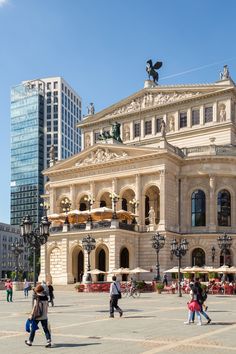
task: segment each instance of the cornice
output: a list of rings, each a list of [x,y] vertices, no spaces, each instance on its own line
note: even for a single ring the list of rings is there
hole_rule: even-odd
[[[152,89],[144,89],[140,91],[136,94],[129,97],[117,103],[98,113],[91,118],[87,118],[77,126],[83,129],[89,127],[96,125],[96,126],[105,121],[112,122],[118,119],[122,119],[122,120],[136,116],[141,114],[144,115],[145,113],[162,110],[167,107],[173,107],[182,105],[193,101],[202,100],[206,98],[211,97],[217,96],[224,93],[228,93],[232,91],[234,95],[236,95],[235,88],[231,86],[227,87],[221,87],[217,85],[212,85],[211,88],[215,88],[217,90],[210,92],[204,93],[200,92],[200,94],[195,96],[183,99],[178,100],[171,102],[162,104],[158,104],[130,112],[123,113],[109,116],[109,113],[126,104],[130,102],[130,100],[140,98],[138,97],[143,97],[143,93],[153,93],[153,90],[156,90],[156,88]],[[163,86],[159,90],[154,92],[163,92]],[[183,86],[181,88],[189,88],[193,89],[193,87]],[[209,85],[205,86],[209,88]],[[200,89],[198,85],[197,87]],[[170,89],[170,87],[167,88]],[[198,92],[198,90],[195,91]]]

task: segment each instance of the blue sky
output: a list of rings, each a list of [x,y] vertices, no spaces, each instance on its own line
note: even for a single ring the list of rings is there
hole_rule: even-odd
[[[1,168],[0,193],[0,222],[10,223],[10,216],[10,88],[24,80],[42,77],[61,75],[66,79],[82,98],[84,114],[89,102],[94,101],[96,112],[141,89],[146,78],[145,65],[148,59],[163,60],[163,66],[160,71],[160,85],[187,83],[202,83],[218,81],[223,64],[228,64],[232,78],[236,80],[236,50],[235,41],[236,35],[235,24],[236,2],[232,0],[220,1],[216,0],[91,0],[0,0],[0,120],[1,124],[0,135],[0,162]],[[174,76],[189,70],[188,73]],[[198,70],[190,69],[204,67]]]

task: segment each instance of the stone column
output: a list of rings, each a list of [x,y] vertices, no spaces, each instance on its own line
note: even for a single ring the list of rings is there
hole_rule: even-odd
[[[49,197],[50,213],[52,212],[50,211],[59,212],[61,211],[59,210],[57,210],[56,201],[56,192],[55,188],[51,188],[50,194]]]
[[[166,170],[161,170],[160,173],[160,219],[158,227],[158,230],[165,230],[166,224],[166,205],[165,201],[166,189]]]
[[[189,109],[191,108],[187,109],[187,127],[191,128],[190,127],[192,126],[191,122],[192,124],[191,119],[191,109]]]
[[[76,200],[75,189],[75,185],[73,184],[71,185],[70,186],[70,194],[71,206],[71,210],[77,209],[76,208]]]
[[[141,133],[140,131],[141,135],[140,133],[140,138],[143,139],[145,135],[144,126],[144,122],[143,118],[140,122],[140,127]]]
[[[68,259],[69,253],[69,247],[68,240],[67,238],[63,238],[61,242],[61,266],[62,270],[61,279],[61,284],[64,284],[73,283],[74,279],[70,279],[71,277],[71,275],[69,275]]]
[[[41,245],[40,252],[40,267],[39,282],[46,281],[51,281],[51,276],[49,272],[49,264],[47,264],[47,243],[42,246]]]
[[[118,260],[119,255],[117,251],[116,250],[116,239],[115,235],[111,234],[109,237],[109,270],[111,270],[115,268],[119,268],[119,258]],[[107,277],[107,281],[111,281],[113,274],[108,274]]]
[[[209,175],[209,195],[210,199],[208,204],[209,206],[209,231],[216,231],[216,212],[217,212],[216,208],[216,204],[217,202],[215,196],[216,177],[212,175]],[[207,219],[206,221],[206,226],[207,224]]]
[[[217,122],[217,102],[214,102],[213,105],[213,122]]]
[[[136,206],[135,213],[136,214],[138,215],[137,219],[137,223],[140,225],[144,224],[143,223],[143,215],[142,217],[143,206],[141,192],[141,177],[138,173],[135,177],[135,197],[139,204],[140,205]]]
[[[132,122],[134,121],[130,122],[130,140],[131,142],[134,138],[134,122]]]
[[[200,113],[199,111],[200,117],[200,125],[204,125],[204,106],[201,106],[200,109]]]

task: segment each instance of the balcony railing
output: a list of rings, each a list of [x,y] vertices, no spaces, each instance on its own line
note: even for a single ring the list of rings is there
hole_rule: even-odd
[[[111,221],[101,221],[97,222],[92,222],[91,225],[91,230],[96,229],[107,229],[111,228]],[[77,224],[70,224],[69,227],[69,232],[71,232],[79,230],[85,230],[86,228],[86,223],[79,223]],[[116,228],[132,231],[136,230],[135,229],[135,224],[130,224],[119,222],[118,227]],[[59,226],[50,228],[50,232],[51,234],[60,233],[63,231],[63,225]]]

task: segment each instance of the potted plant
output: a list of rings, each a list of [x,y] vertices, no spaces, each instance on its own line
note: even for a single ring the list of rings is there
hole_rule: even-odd
[[[80,289],[80,284],[75,284],[75,288],[79,293]]]
[[[164,284],[162,283],[157,283],[156,286],[157,291],[160,295],[161,293],[164,288]]]

